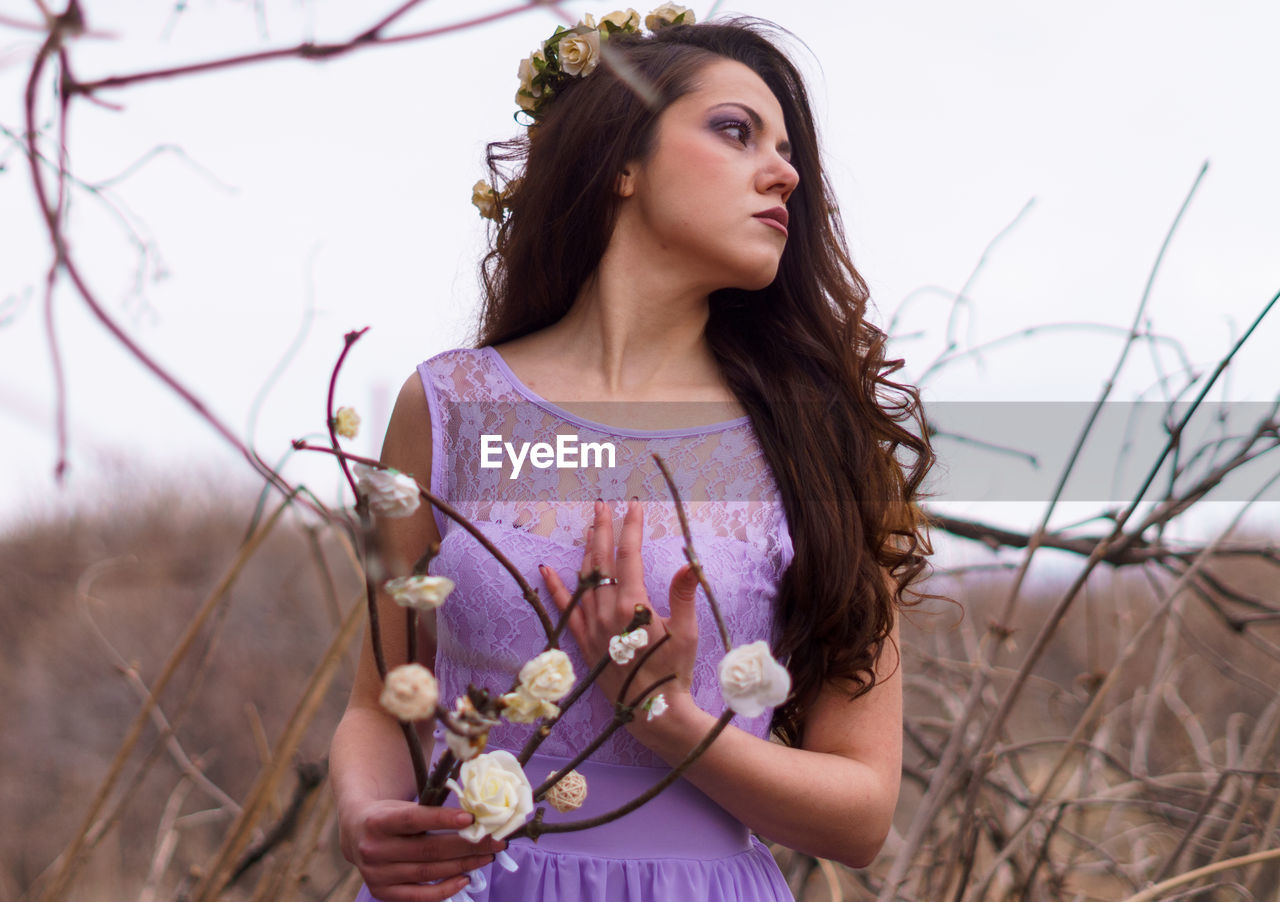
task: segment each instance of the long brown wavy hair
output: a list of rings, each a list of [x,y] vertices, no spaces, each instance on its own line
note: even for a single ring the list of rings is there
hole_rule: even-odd
[[[782,107],[799,183],[788,201],[789,235],[774,282],[762,290],[722,289],[711,294],[706,336],[726,381],[749,415],[784,502],[796,554],[779,587],[778,608],[781,630],[774,652],[792,673],[793,694],[773,712],[772,730],[787,745],[801,745],[807,714],[824,682],[839,679],[854,699],[873,688],[879,658],[900,606],[907,605],[908,587],[923,575],[932,550],[916,495],[934,460],[916,388],[890,380],[903,361],[885,359],[886,334],[864,318],[870,292],[850,259],[839,213],[823,169],[807,91],[797,69],[766,35],[777,27],[754,18],[663,28],[651,35],[612,35],[605,46],[654,88],[659,102],[651,107],[606,63],[563,87],[524,136],[487,145],[491,182],[504,192],[506,212],[479,267],[485,289],[476,346],[500,344],[547,327],[563,317],[607,249],[618,207],[615,178],[628,162],[648,158],[661,111],[694,88],[701,67],[721,57],[744,63],[763,79]]]

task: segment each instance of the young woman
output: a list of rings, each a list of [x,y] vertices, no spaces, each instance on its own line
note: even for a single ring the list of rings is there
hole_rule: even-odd
[[[445,352],[422,364],[401,390],[384,443],[383,462],[415,475],[474,522],[562,610],[579,576],[597,568],[609,578],[584,596],[562,644],[581,678],[643,603],[655,611],[650,637],[673,636],[643,667],[632,685],[645,686],[670,673],[662,716],[637,716],[579,768],[588,786],[584,807],[545,822],[592,817],[636,796],[684,758],[725,709],[715,667],[725,653],[714,619],[684,560],[675,506],[651,453],[666,460],[686,502],[694,543],[736,646],[764,639],[791,676],[786,701],[754,718],[738,716],[682,778],[646,806],[603,827],[527,840],[469,842],[456,834],[472,817],[457,808],[415,805],[410,761],[397,722],[379,707],[380,683],[367,642],[349,707],[333,741],[331,764],[345,852],[367,881],[361,898],[395,902],[463,897],[481,900],[642,899],[788,900],[791,896],[761,837],[858,868],[870,863],[887,837],[899,792],[902,692],[895,616],[930,551],[914,498],[932,460],[914,389],[891,381],[884,334],[863,318],[869,293],[850,260],[820,159],[813,119],[801,77],[756,20],[691,25],[669,3],[650,17],[651,34],[638,31],[634,13],[617,13],[562,36],[549,73],[526,60],[519,99],[534,120],[525,136],[489,147],[490,174],[506,188],[486,200],[498,226],[482,271],[486,294],[476,347]],[[430,571],[454,579],[455,592],[423,625],[418,659],[436,672],[445,705],[474,685],[502,693],[545,641],[540,623],[511,580],[470,535],[424,504],[414,516],[378,524],[388,573],[406,573],[432,543],[442,543]],[[534,786],[601,732],[632,664],[609,666],[524,768]],[[573,441],[612,447],[615,459],[517,467],[486,435],[504,443]],[[387,661],[404,662],[408,643],[398,607],[380,598]],[[520,751],[534,726],[504,722],[490,733],[487,748]],[[520,865],[514,873],[490,864],[502,848]]]

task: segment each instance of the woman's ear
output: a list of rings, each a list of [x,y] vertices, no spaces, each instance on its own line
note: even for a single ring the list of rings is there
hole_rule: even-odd
[[[625,166],[618,175],[615,181],[615,192],[621,197],[626,198],[632,196],[635,191],[635,177],[633,173],[633,167]]]

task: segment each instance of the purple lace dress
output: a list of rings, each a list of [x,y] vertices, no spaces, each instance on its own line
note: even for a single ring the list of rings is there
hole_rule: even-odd
[[[670,579],[684,561],[682,533],[668,489],[650,454],[660,453],[680,487],[697,550],[716,593],[734,645],[774,638],[776,585],[794,555],[782,503],[748,417],[682,429],[629,429],[586,420],[535,395],[514,374],[497,351],[490,347],[445,351],[419,366],[430,409],[433,440],[430,488],[474,522],[539,591],[554,622],[557,612],[536,569],[540,562],[554,568],[568,587],[574,586],[595,497],[612,504],[617,537],[627,498],[639,495],[645,510],[644,562],[647,593],[656,612],[667,617]],[[740,822],[683,778],[637,810],[600,828],[512,841],[507,851],[520,867],[513,873],[491,863],[462,897],[484,902],[696,900],[723,902],[790,902],[792,895],[766,847]],[[453,700],[470,684],[506,692],[522,664],[543,649],[545,638],[538,620],[510,577],[467,532],[436,511],[443,546],[430,571],[452,578],[458,587],[438,613],[436,673],[442,699]],[[588,796],[583,808],[562,815],[546,804],[545,823],[578,820],[609,811],[658,781],[671,768],[621,728],[579,770],[588,780]],[[611,702],[595,687],[568,711],[525,768],[534,786],[596,736],[612,716]],[[709,605],[698,590],[699,653],[691,693],[700,707],[715,715],[724,710],[715,670],[723,651]],[[489,452],[487,468],[483,435],[501,435],[504,442],[557,442],[557,436],[576,437],[576,454],[565,453],[558,465],[539,467],[526,458],[517,477],[506,453]],[[504,723],[491,731],[488,748],[519,753],[534,726]],[[755,718],[734,717],[733,725],[767,739],[770,710]],[[643,420],[645,404],[615,405],[610,422]],[[579,676],[590,670],[568,632],[562,644]],[[586,443],[613,444],[615,460],[594,460]],[[694,405],[665,405],[665,420],[684,406],[691,422],[699,422]],[[437,729],[433,759],[444,752],[443,733]]]

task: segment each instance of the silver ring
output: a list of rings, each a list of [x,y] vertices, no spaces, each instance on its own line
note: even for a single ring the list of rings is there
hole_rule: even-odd
[[[603,586],[608,586],[617,585],[621,582],[617,578],[611,577],[604,577],[597,584],[598,587]]]

